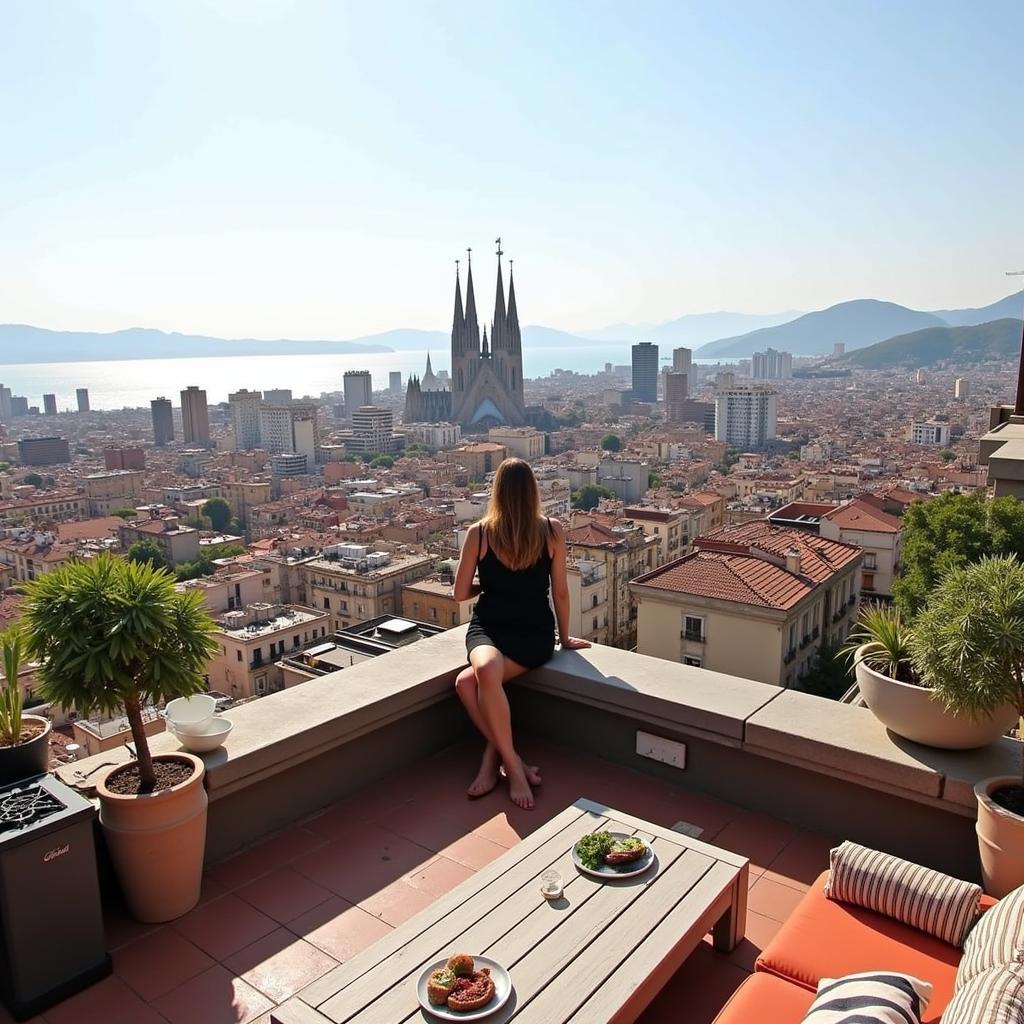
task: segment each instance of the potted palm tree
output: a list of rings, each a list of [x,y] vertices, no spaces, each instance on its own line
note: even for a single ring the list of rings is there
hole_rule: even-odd
[[[948,709],[978,717],[998,715],[1008,704],[1013,708],[1019,724],[1021,766],[1018,775],[994,777],[982,780],[974,787],[979,806],[977,830],[985,891],[1000,898],[1024,882],[1024,565],[1014,556],[985,559],[947,574],[928,600],[928,604],[915,623],[912,647],[916,663],[938,697]]]
[[[932,674],[923,670],[917,654],[921,645],[916,642],[918,623],[908,625],[898,608],[873,603],[862,609],[857,625],[845,650],[852,659],[860,692],[869,709],[892,733],[918,743],[943,749],[972,749],[990,744],[1006,733],[1017,717],[1015,707],[1006,703],[989,709],[972,710],[946,702]]]
[[[204,689],[203,670],[217,648],[212,638],[213,623],[196,592],[177,592],[172,575],[151,565],[108,556],[70,563],[27,584],[23,620],[27,649],[39,663],[37,677],[44,697],[84,714],[95,711],[126,716],[136,759],[112,769],[97,782],[101,826],[130,909],[141,921],[167,921],[188,911],[198,902],[205,845],[207,797],[203,786],[204,764],[198,757],[185,753],[151,756],[143,710],[173,698],[192,695]]]
[[[51,729],[51,722],[43,717],[23,713],[23,697],[18,676],[24,659],[25,643],[19,627],[15,624],[0,634],[0,653],[2,657],[5,680],[0,693],[0,786],[12,784],[29,777],[45,773],[49,766],[49,744]]]

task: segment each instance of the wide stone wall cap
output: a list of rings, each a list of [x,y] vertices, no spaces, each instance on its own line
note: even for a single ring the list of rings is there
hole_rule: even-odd
[[[903,744],[924,762],[944,775],[943,800],[974,813],[978,807],[973,788],[979,780],[994,776],[1019,776],[1021,771],[1021,744],[1010,737],[1004,737],[993,744],[973,750],[943,750],[925,747],[895,738],[896,742]]]
[[[779,687],[684,665],[605,646],[597,645],[580,651],[560,651],[547,663],[522,677],[520,684],[556,695],[649,718],[659,718],[670,724],[691,728],[741,741],[744,736],[744,723],[756,712],[783,692]]]
[[[755,713],[746,724],[746,747],[782,760],[823,770],[861,782],[938,798],[942,794],[943,773],[921,754],[927,749],[892,736],[868,709],[839,703],[788,689]]]

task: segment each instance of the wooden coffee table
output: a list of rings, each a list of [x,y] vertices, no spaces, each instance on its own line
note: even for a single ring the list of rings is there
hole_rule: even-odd
[[[744,937],[749,862],[745,858],[582,798],[506,853],[413,918],[273,1011],[270,1019],[277,1024],[398,1024],[435,1020],[418,1007],[415,986],[421,971],[436,960],[455,952],[489,956],[509,970],[514,989],[510,1002],[486,1019],[487,1024],[553,1024],[571,1021],[575,1024],[629,1024],[638,1016],[710,930],[716,949],[731,951]],[[570,850],[582,834],[602,828],[639,835],[651,844],[658,860],[644,875],[605,882],[576,872]],[[540,894],[540,874],[553,866],[565,880],[564,898],[549,904]]]

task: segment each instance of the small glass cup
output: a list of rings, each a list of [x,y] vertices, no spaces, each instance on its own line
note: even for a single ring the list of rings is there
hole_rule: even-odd
[[[554,869],[548,869],[541,874],[541,892],[545,899],[551,900],[555,900],[561,897],[563,890],[563,881],[562,877],[558,871]]]

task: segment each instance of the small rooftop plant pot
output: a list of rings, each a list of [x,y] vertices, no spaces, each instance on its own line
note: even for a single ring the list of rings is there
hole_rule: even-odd
[[[153,757],[156,764],[175,762],[189,766],[192,772],[185,780],[169,788],[141,794],[120,794],[109,789],[113,778],[136,764],[120,765],[105,773],[97,784],[100,812],[99,816],[106,843],[130,911],[140,921],[154,923],[173,920],[197,906],[200,895],[205,847],[208,798],[203,784],[204,764],[197,756],[183,752]]]
[[[50,770],[50,737],[53,727],[48,719],[38,715],[22,715],[21,724],[23,731],[36,730],[36,734],[30,740],[7,747],[0,747],[0,786],[12,786],[23,779],[29,779],[36,775],[43,775]]]
[[[1012,704],[1006,704],[995,712],[974,718],[968,713],[953,713],[947,710],[941,700],[937,699],[930,688],[893,679],[871,666],[871,644],[864,644],[856,651],[855,672],[861,695],[870,710],[891,732],[906,739],[928,746],[944,749],[974,749],[993,743],[1007,732],[1017,720],[1017,710]]]
[[[978,806],[977,832],[984,890],[991,895],[1000,898],[1024,883],[1024,817],[1005,807],[993,799],[992,794],[1001,789],[1016,787],[1024,791],[1020,776],[998,776],[981,780],[974,788]]]

